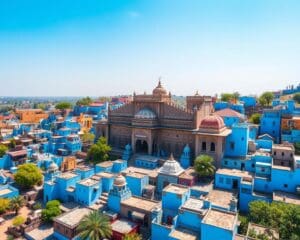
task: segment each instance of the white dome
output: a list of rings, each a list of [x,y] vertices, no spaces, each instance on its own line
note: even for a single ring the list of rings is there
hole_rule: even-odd
[[[152,110],[147,108],[144,108],[142,109],[135,114],[135,118],[142,119],[153,119],[157,118],[157,116]]]
[[[177,176],[181,174],[184,170],[176,160],[174,159],[172,153],[170,157],[159,170],[159,173],[168,175],[172,175]]]
[[[121,174],[117,176],[114,180],[114,186],[125,186],[126,184],[126,180]]]
[[[56,163],[52,161],[53,162],[49,165],[48,170],[48,171],[53,172],[57,171],[58,169],[58,167]]]

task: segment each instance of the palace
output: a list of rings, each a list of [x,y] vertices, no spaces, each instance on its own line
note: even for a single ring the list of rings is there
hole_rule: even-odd
[[[213,112],[213,98],[209,96],[201,96],[197,93],[193,96],[186,97],[186,107],[179,107],[173,102],[171,93],[166,91],[160,81],[157,86],[150,95],[145,94],[139,95],[134,94],[132,102],[127,103],[116,109],[108,111],[108,120],[106,124],[97,124],[98,135],[103,135],[108,137],[110,143],[114,149],[124,149],[128,143],[132,146],[133,153],[139,153],[165,157],[173,153],[175,157],[179,157],[187,144],[190,148],[193,156],[197,154],[195,151],[197,147],[195,146],[196,140],[195,129],[198,129],[202,120]]]

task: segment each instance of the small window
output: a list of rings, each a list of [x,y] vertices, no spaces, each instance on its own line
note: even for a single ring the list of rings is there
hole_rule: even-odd
[[[222,177],[219,178],[219,183],[223,183],[224,182],[224,178]]]
[[[293,153],[292,154],[291,152],[290,157],[293,157]]]
[[[202,151],[206,151],[206,142],[202,142]]]
[[[284,162],[282,160],[281,162],[281,166],[284,166]]]
[[[230,142],[230,146],[231,150],[234,150],[235,146],[235,143],[234,142]]]
[[[265,168],[261,168],[261,172],[265,172]]]
[[[243,138],[242,136],[241,141],[244,141],[244,137]]]
[[[237,162],[234,162],[235,167],[237,164]]]
[[[281,154],[283,157],[285,155],[283,151]]]
[[[274,151],[274,156],[276,156],[276,151]]]
[[[225,164],[226,165],[228,165],[228,161],[226,159]]]
[[[255,164],[253,162],[251,166],[253,169],[255,166]]]
[[[284,184],[284,188],[288,188],[288,184]]]
[[[214,152],[215,150],[215,143],[212,142],[210,147],[210,151]]]
[[[229,184],[227,185],[231,184],[231,179],[230,178],[226,178],[226,184]]]

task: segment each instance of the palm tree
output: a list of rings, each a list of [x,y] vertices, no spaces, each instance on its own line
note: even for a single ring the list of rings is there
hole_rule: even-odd
[[[214,161],[212,157],[207,155],[199,155],[195,160],[194,164],[194,168],[197,173],[200,177],[210,177],[214,175],[215,170],[215,166],[213,165],[213,161]]]
[[[142,240],[141,234],[140,236],[138,233],[128,233],[130,234],[126,234],[123,239],[124,240]]]
[[[20,209],[24,204],[25,202],[23,197],[21,196],[15,196],[17,197],[13,197],[10,201],[10,209],[14,211],[15,211],[15,215],[18,215]]]
[[[110,238],[112,235],[112,230],[109,219],[108,217],[102,214],[97,211],[92,211],[94,212],[91,212],[82,219],[77,229],[80,239],[85,240],[99,240],[105,238]]]

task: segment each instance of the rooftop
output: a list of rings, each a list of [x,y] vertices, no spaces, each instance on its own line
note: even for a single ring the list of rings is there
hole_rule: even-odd
[[[6,189],[1,189],[0,192],[0,196],[8,194],[12,192],[9,188],[4,188]]]
[[[182,195],[188,192],[189,190],[189,188],[185,186],[181,185],[174,184],[170,184],[163,189],[163,193],[167,192],[169,193],[173,193],[177,194]]]
[[[113,178],[115,175],[111,173],[105,172],[99,172],[101,173],[98,173],[95,175],[103,178]]]
[[[122,171],[122,173],[126,174],[130,172],[134,172],[144,174],[150,176],[148,177],[156,178],[158,174],[157,170],[143,169],[144,168],[133,167],[131,166],[126,169],[127,170]]]
[[[253,178],[253,174],[252,173],[247,171],[243,171],[235,169],[219,168],[221,169],[218,169],[216,173],[219,174],[235,176],[243,178],[247,178],[251,179]]]
[[[134,197],[134,196],[122,201],[121,205],[124,205],[140,209],[146,211],[150,212],[151,211],[159,205],[160,203],[156,201],[152,200],[144,199],[145,198]]]
[[[210,225],[225,229],[229,230],[233,230],[237,219],[237,214],[235,213],[218,210],[214,209],[210,209],[206,215],[203,220],[204,223]]]
[[[130,233],[133,229],[137,227],[137,224],[133,222],[124,219],[120,219],[115,221],[111,224],[111,226],[113,231],[124,234]]]
[[[73,228],[77,226],[84,216],[85,216],[91,212],[91,210],[87,208],[76,208],[78,209],[71,210],[71,211],[57,217],[54,221],[58,223],[60,223],[69,227],[69,228]]]
[[[26,236],[29,236],[31,240],[32,239],[37,240],[42,240],[46,239],[51,236],[54,232],[54,230],[51,224],[46,224],[48,225],[42,225],[37,228],[33,229],[32,231],[26,232]]]
[[[235,193],[230,191],[224,190],[223,190],[214,189],[210,191],[206,198],[214,205],[221,206],[219,207],[229,208],[231,199],[237,195]]]
[[[195,240],[199,239],[197,237],[198,234],[197,233],[187,229],[183,228],[178,228],[174,229],[170,234],[170,237],[172,237],[176,239],[185,240]]]
[[[268,235],[270,238],[268,239],[279,239],[279,234],[275,229],[271,229],[270,227],[270,229],[260,225],[255,224],[250,222],[248,226],[248,232],[247,236],[249,234],[249,230],[251,229],[255,231],[257,235],[264,234]]]
[[[130,172],[126,174],[126,178],[127,177],[142,178],[146,176],[145,174],[133,172]]]
[[[113,166],[113,162],[111,161],[104,161],[106,162],[98,163],[97,166],[103,167],[107,168],[105,167],[109,167]]]
[[[86,179],[84,179],[79,182],[79,184],[86,186],[91,186],[99,184],[99,182],[90,178]]]
[[[79,175],[70,172],[66,172],[64,173],[63,173],[59,176],[57,177],[64,179],[69,179],[77,176]]]
[[[300,198],[299,196],[295,194],[289,193],[278,191],[274,191],[273,194],[273,200],[275,201],[279,201],[291,204],[299,205],[300,207]]]
[[[189,198],[184,204],[181,208],[182,209],[184,209],[195,212],[202,214],[203,214],[205,210],[203,209],[204,203],[204,201],[200,199],[193,198]]]

